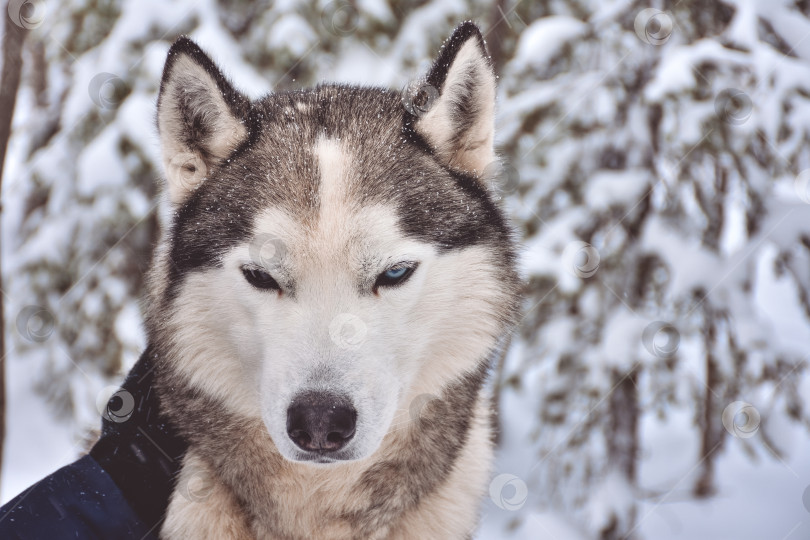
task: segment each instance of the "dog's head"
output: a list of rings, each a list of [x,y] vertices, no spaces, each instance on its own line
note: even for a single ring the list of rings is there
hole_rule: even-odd
[[[465,22],[446,43],[426,78],[403,92],[332,85],[307,90],[272,94],[253,102],[235,90],[206,55],[185,37],[171,47],[161,83],[157,117],[172,215],[170,228],[162,238],[150,280],[149,335],[169,348],[174,367],[194,388],[238,414],[262,418],[277,448],[288,460],[324,463],[360,459],[372,454],[392,427],[393,416],[423,394],[440,395],[445,387],[480,368],[516,313],[517,287],[512,239],[484,176],[494,163],[493,141],[495,77],[477,26]]]

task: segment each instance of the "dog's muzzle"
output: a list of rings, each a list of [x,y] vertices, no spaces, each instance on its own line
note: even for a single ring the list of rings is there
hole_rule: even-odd
[[[305,451],[325,455],[336,452],[342,448],[351,440],[355,433],[357,413],[349,399],[345,397],[326,392],[309,391],[298,395],[292,401],[287,411],[287,434],[297,447]]]

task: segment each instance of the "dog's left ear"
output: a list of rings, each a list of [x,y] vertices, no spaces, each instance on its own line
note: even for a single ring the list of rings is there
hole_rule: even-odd
[[[420,92],[426,95],[427,102],[421,103],[426,110],[413,124],[414,129],[424,137],[444,164],[471,173],[481,174],[486,167],[495,160],[494,147],[495,74],[482,36],[478,27],[473,22],[466,22],[458,26],[450,38],[446,41],[425,80]]]
[[[169,197],[171,203],[180,204],[200,185],[214,167],[223,162],[248,136],[247,120],[250,108],[250,101],[233,87],[209,57],[190,39],[181,36],[170,48],[164,70],[158,100],[157,120]]]

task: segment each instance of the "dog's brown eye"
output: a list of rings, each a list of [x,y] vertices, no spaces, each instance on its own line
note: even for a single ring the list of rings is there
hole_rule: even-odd
[[[242,271],[245,278],[250,284],[259,289],[270,290],[281,290],[281,288],[277,281],[269,274],[261,269],[248,267],[243,267]]]

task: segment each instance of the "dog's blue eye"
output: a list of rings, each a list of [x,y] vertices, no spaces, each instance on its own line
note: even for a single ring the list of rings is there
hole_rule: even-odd
[[[379,287],[392,287],[400,285],[408,279],[416,268],[416,264],[407,265],[403,264],[390,268],[378,276],[373,288],[375,293]]]
[[[245,278],[250,284],[259,289],[270,290],[281,290],[281,288],[277,281],[269,274],[261,269],[249,267],[243,267],[242,271]]]
[[[397,280],[404,276],[408,272],[408,268],[404,267],[390,269],[384,273],[384,276],[389,279]]]

